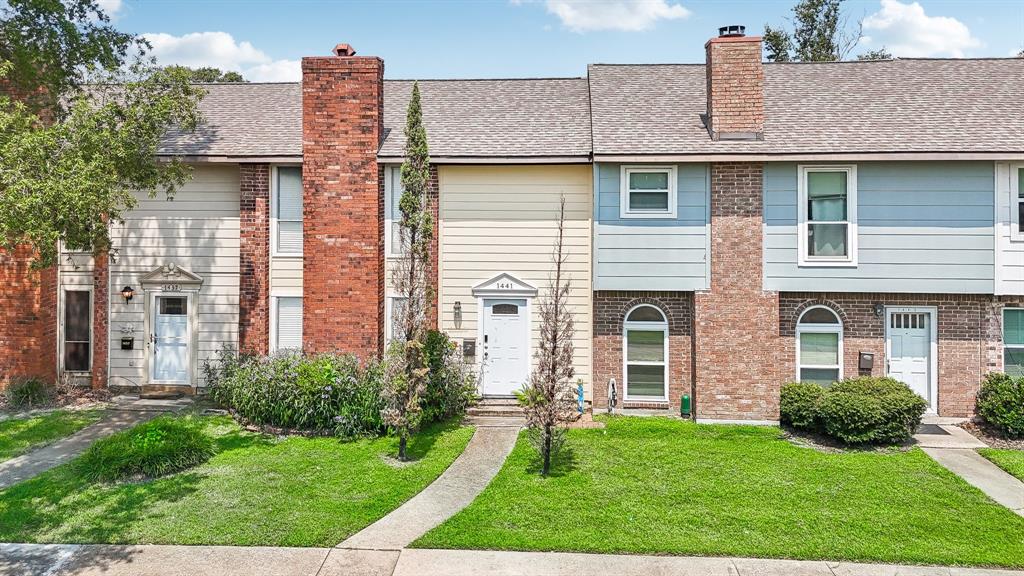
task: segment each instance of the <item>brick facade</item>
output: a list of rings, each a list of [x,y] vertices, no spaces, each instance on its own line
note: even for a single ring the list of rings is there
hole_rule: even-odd
[[[93,277],[93,314],[92,318],[93,328],[91,374],[91,385],[93,389],[106,388],[108,381],[108,351],[110,343],[109,326],[109,309],[111,296],[109,278],[110,280],[109,267],[110,261],[108,253],[103,253],[94,256]]]
[[[692,394],[692,354],[693,298],[690,292],[612,291],[595,291],[593,303],[594,333],[594,354],[593,405],[595,410],[607,409],[608,402],[608,383],[611,378],[615,378],[619,399],[618,408],[649,408],[668,409],[677,411],[683,394]],[[668,403],[626,401],[623,392],[623,322],[628,311],[639,304],[650,304],[661,310],[667,317],[669,332],[669,349],[667,361],[669,365]]]
[[[269,349],[269,320],[270,208],[270,166],[266,164],[240,164],[240,299],[239,322],[239,349],[265,355]]]
[[[379,187],[380,179],[376,157],[383,131],[383,61],[375,57],[334,56],[330,57],[309,57],[302,60],[303,84],[304,291],[303,310],[303,338],[306,351],[340,350],[366,356],[379,353],[382,345],[384,262],[382,235],[383,211]]]
[[[762,46],[760,37],[722,37],[709,40],[705,45],[706,55],[707,111],[709,132],[714,140],[733,138],[748,139],[760,138],[764,130],[764,74],[762,62]]]
[[[31,268],[31,253],[27,248],[21,247],[9,252],[0,250],[0,302],[9,303],[0,309],[0,364],[0,389],[15,378],[30,376],[39,377],[51,382],[56,380],[57,352],[57,276],[55,267],[39,270]]]
[[[737,420],[777,421],[780,383],[779,368],[779,301],[777,293],[763,291],[762,250],[762,215],[763,163],[716,163],[711,165],[711,289],[695,293],[694,311],[695,317],[694,375],[696,396],[694,407],[697,418]]]

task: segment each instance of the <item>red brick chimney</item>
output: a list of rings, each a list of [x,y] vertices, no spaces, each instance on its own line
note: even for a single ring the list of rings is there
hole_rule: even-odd
[[[708,41],[706,46],[707,112],[705,124],[713,140],[759,140],[763,138],[764,124],[764,74],[762,62],[762,38],[758,36],[745,36],[743,26],[727,26],[719,29],[719,36]]]
[[[339,44],[329,57],[307,57],[302,59],[304,228],[303,261],[303,339],[306,352],[339,350],[366,356],[380,353],[383,315],[382,295],[384,282],[381,226],[383,209],[378,192],[378,168],[376,156],[383,133],[383,61],[376,57],[356,57],[351,45]]]

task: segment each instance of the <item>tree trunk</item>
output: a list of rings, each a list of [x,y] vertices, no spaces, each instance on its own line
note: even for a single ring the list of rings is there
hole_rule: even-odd
[[[398,456],[399,461],[407,461],[407,447],[408,439],[407,435],[404,430],[400,434],[400,438]]]
[[[552,441],[552,433],[550,425],[545,425],[543,435],[543,454],[542,475],[547,476],[550,469]]]

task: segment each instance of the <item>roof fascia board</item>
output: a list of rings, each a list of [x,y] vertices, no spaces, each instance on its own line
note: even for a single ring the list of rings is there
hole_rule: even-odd
[[[663,154],[642,155],[594,154],[594,162],[620,162],[624,163],[641,162],[731,162],[754,161],[902,161],[926,160],[943,161],[996,160],[1009,161],[1024,160],[1024,152],[934,152],[876,153],[851,152],[849,153],[789,153],[767,154],[760,153],[744,154]]]
[[[230,163],[234,164],[249,163],[301,163],[303,159],[302,155],[288,156],[235,156],[213,155],[188,155],[160,154],[157,157],[162,160],[168,160],[177,159],[183,162],[190,163]]]
[[[456,156],[448,157],[431,155],[430,160],[431,164],[589,164],[592,160],[587,156],[548,156],[526,157],[462,157]],[[398,156],[378,156],[377,160],[381,163],[402,163],[406,158]]]

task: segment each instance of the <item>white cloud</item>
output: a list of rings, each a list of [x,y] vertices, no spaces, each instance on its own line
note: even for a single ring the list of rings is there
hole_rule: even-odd
[[[237,42],[228,32],[199,32],[176,36],[164,33],[147,33],[142,35],[152,44],[151,53],[161,65],[177,64],[192,67],[212,66],[227,71],[240,72],[249,81],[297,81],[301,79],[301,66],[298,60],[275,60],[246,41]]]
[[[671,20],[687,18],[692,12],[678,3],[669,4],[667,0],[546,0],[545,4],[548,12],[557,16],[564,26],[575,32],[606,30],[639,31],[650,29],[659,20]]]
[[[871,47],[886,47],[888,51],[898,57],[928,57],[941,56],[964,57],[969,50],[983,46],[981,41],[974,37],[964,23],[952,17],[928,16],[921,5],[917,2],[905,4],[895,0],[881,0],[881,10],[863,19],[864,37],[861,44]]]
[[[98,0],[97,3],[102,11],[108,16],[112,18],[116,16],[123,6],[122,0]]]

